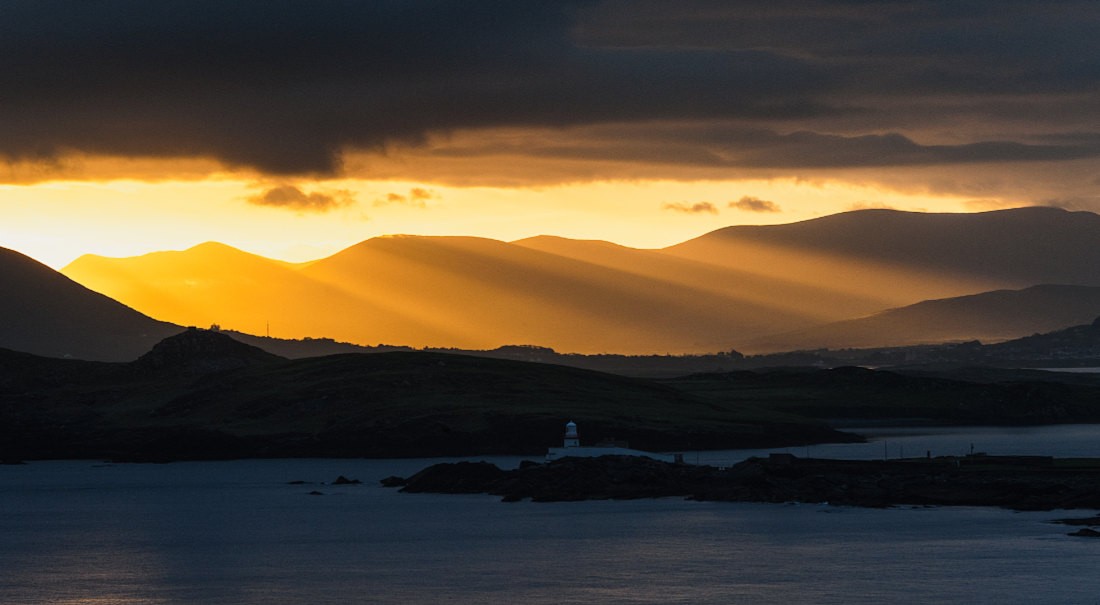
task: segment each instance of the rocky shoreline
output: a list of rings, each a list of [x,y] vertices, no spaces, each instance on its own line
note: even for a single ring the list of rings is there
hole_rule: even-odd
[[[516,470],[503,470],[485,461],[435,464],[406,479],[390,477],[383,484],[414,493],[483,493],[501,496],[504,501],[532,500],[537,502],[678,497],[704,501],[825,503],[869,507],[908,505],[994,506],[1019,510],[1100,509],[1100,459],[1060,459],[1026,456],[975,456],[924,458],[883,461],[808,459],[777,453],[768,458],[751,458],[728,468],[666,463],[642,457],[606,456],[595,458],[567,458],[544,464],[526,463]]]

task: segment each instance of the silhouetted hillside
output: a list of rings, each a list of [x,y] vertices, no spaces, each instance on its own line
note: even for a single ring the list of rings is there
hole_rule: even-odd
[[[1100,286],[1100,216],[1092,213],[1033,207],[971,214],[933,214],[864,209],[786,225],[728,227],[662,250],[669,255],[740,269],[764,271],[815,286],[878,296],[881,306],[852,313],[849,318],[861,317],[877,310],[908,305],[924,300],[952,297],[1006,288],[1015,289],[1044,284]]]
[[[840,426],[849,426],[858,420],[885,424],[1026,425],[1100,421],[1100,376],[1065,375],[1054,372],[1026,372],[959,368],[934,372],[918,370],[874,370],[852,366],[829,369],[803,368],[784,368],[695,375],[664,381],[684,391],[728,405],[737,404],[825,419]]]
[[[984,347],[989,357],[1001,359],[1025,359],[1044,360],[1087,359],[1100,360],[1100,313],[1097,318],[1089,323],[1047,333],[1035,334],[1017,339]]]
[[[131,368],[144,372],[176,374],[198,374],[270,364],[285,359],[253,346],[245,344],[218,332],[190,328],[181,333],[165,339],[157,344],[148,352],[130,364]]]
[[[135,359],[162,339],[180,331],[181,327],[153,319],[77,283],[48,267],[12,250],[0,249],[0,347],[52,357],[72,357],[82,359],[122,361]]]
[[[1072,212],[1052,207],[1027,207],[978,213],[921,213],[879,209],[854,211],[786,225],[728,227],[664,250],[679,256],[694,257],[714,245],[754,245],[797,252],[812,260],[817,254],[856,261],[868,261],[910,270],[1024,287],[1044,283],[1100,286],[1097,260],[1100,256],[1100,216],[1090,212]]]
[[[1002,290],[946,299],[925,301],[902,308],[889,310],[869,317],[845,321],[758,339],[746,343],[744,349],[753,352],[774,352],[798,349],[891,347],[975,340],[987,343],[1002,341],[1042,332],[1047,332],[1089,322],[1100,314],[1100,287],[1053,285],[1042,285],[1019,290]]]
[[[614,437],[631,440],[635,446],[660,450],[744,447],[852,439],[817,422],[785,414],[711,403],[657,383],[558,366],[430,353],[353,354],[285,361],[216,333],[191,330],[160,343],[149,355],[126,365],[57,360],[0,351],[0,360],[10,356],[24,371],[8,380],[0,370],[0,458],[76,457],[150,459],[315,456],[408,456],[498,454],[540,454],[560,440],[563,423],[572,419],[583,426],[586,440]]]

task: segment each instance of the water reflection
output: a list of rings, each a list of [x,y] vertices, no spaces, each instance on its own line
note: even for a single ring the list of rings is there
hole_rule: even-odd
[[[780,505],[692,502],[675,499],[541,504],[500,502],[496,497],[405,494],[375,484],[386,475],[407,475],[437,460],[248,460],[223,462],[99,465],[84,461],[34,463],[0,468],[0,602],[26,604],[224,603],[278,605],[306,603],[733,603],[1020,602],[1092,602],[1100,587],[1095,575],[1096,543],[1066,536],[1066,528],[1046,522],[1066,513],[1025,513],[979,508],[906,508],[875,510],[808,505]],[[789,448],[794,454],[876,458],[896,443],[907,451],[964,452],[971,444],[990,453],[1050,453],[1073,456],[1097,455],[1100,426],[1070,426],[1017,429],[875,430],[872,444]],[[771,450],[700,453],[700,459],[737,459]],[[361,479],[363,485],[332,486],[338,474]],[[504,466],[515,466],[519,458],[493,458]]]

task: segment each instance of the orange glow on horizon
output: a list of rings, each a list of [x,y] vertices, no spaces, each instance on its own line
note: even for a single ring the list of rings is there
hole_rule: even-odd
[[[216,241],[271,258],[299,263],[322,258],[363,240],[387,234],[464,235],[511,241],[542,235],[608,241],[636,248],[663,248],[729,225],[789,223],[861,207],[890,207],[906,210],[952,212],[970,211],[968,199],[904,193],[878,187],[835,181],[804,182],[793,179],[726,181],[610,181],[539,187],[458,187],[411,181],[377,181],[350,179],[295,183],[303,192],[347,191],[353,203],[321,212],[261,206],[246,201],[272,184],[222,175],[216,178],[151,182],[136,180],[87,181],[51,181],[28,185],[0,185],[0,243],[59,269],[86,252],[122,258],[160,250],[182,250],[206,241]],[[780,212],[750,212],[729,205],[745,197],[772,202]],[[708,202],[715,212],[684,213],[668,208]]]

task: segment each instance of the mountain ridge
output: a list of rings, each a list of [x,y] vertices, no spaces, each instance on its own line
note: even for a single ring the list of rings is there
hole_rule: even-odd
[[[661,250],[635,249],[605,241],[539,236],[508,242],[468,236],[399,236],[370,238],[325,258],[292,265],[246,253],[247,267],[240,269],[220,245],[207,243],[169,257],[148,256],[94,261],[83,257],[61,271],[136,308],[182,325],[218,325],[253,334],[267,333],[270,325],[280,336],[299,338],[323,336],[364,345],[387,343],[422,348],[492,349],[522,342],[576,353],[679,354],[752,349],[752,343],[932,300],[1047,284],[1100,287],[1100,215],[1049,208],[1024,208],[969,214],[929,214],[867,209],[783,225],[726,227]],[[961,331],[942,338],[962,341],[975,336]],[[160,266],[156,263],[169,258],[193,260]],[[790,342],[791,349],[805,348],[811,341]],[[207,252],[215,258],[197,262]]]

